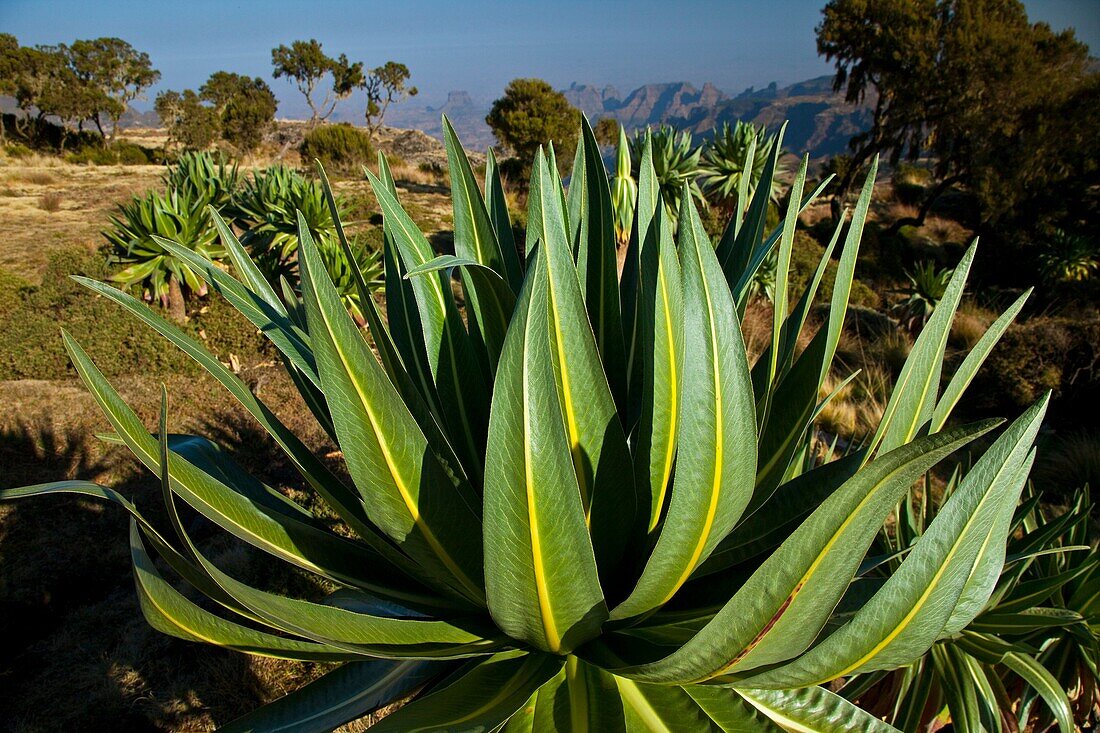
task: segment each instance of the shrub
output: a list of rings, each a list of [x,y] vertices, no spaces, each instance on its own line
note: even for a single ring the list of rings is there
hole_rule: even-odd
[[[118,162],[123,165],[148,165],[156,163],[159,156],[154,150],[146,148],[140,145],[123,141],[117,141],[112,146],[116,153]]]
[[[84,147],[78,151],[70,152],[65,156],[67,161],[74,164],[93,165],[99,166],[104,165],[114,165],[118,163],[118,155],[114,150],[108,147],[103,147],[99,145],[93,145]]]
[[[996,439],[880,588],[848,594],[875,534],[910,486],[942,460],[997,425],[995,421],[943,429],[973,368],[955,376],[941,399],[934,385],[950,323],[975,251],[969,249],[936,313],[916,343],[880,424],[860,452],[820,466],[808,457],[806,440],[843,323],[869,192],[860,201],[841,258],[826,321],[809,347],[795,354],[807,309],[780,310],[769,356],[754,379],[738,326],[750,272],[714,250],[691,199],[683,202],[677,243],[659,200],[640,201],[635,211],[645,249],[629,253],[621,302],[615,280],[610,194],[595,138],[585,124],[572,207],[587,236],[571,237],[561,190],[545,154],[535,154],[525,266],[497,237],[505,214],[484,201],[465,155],[449,136],[456,255],[437,257],[401,206],[386,166],[369,179],[385,215],[388,330],[367,292],[362,302],[378,357],[342,304],[311,235],[301,233],[302,298],[272,291],[244,256],[239,280],[210,265],[205,274],[278,348],[314,416],[339,445],[351,484],[335,476],[238,378],[145,305],[102,283],[84,283],[195,355],[283,447],[304,478],[343,521],[342,532],[249,475],[207,443],[168,434],[167,394],[154,438],[71,335],[64,338],[75,365],[122,441],[159,477],[174,536],[157,530],[133,504],[109,490],[82,480],[4,491],[0,499],[70,491],[116,502],[132,515],[130,546],[142,609],[154,627],[185,639],[295,659],[345,663],[317,682],[235,724],[242,729],[340,724],[407,697],[374,731],[493,729],[566,719],[600,731],[695,721],[703,729],[768,727],[890,729],[821,684],[856,673],[888,670],[917,660],[942,637],[968,625],[989,598],[1003,560],[1001,538],[987,543],[992,524],[1013,514],[1046,402],[1038,402]],[[254,588],[216,566],[176,512],[177,497],[240,540],[330,582],[335,591],[321,603]],[[212,604],[200,606],[179,591],[149,553],[150,548]],[[461,267],[468,326],[461,318],[447,271]],[[652,192],[658,183],[647,152],[638,189]],[[747,244],[750,260],[761,260],[772,246],[754,236]],[[638,337],[628,363],[625,333]],[[754,233],[764,213],[756,212],[745,225]]]
[[[1090,425],[1100,402],[1100,322],[1095,316],[1072,318],[1054,316],[1032,318],[1008,329],[999,347],[991,354],[987,368],[980,373],[972,397],[975,409],[986,410],[1011,409],[1048,390],[1052,390],[1059,398],[1060,416],[1072,424]]]
[[[34,154],[34,151],[22,143],[16,142],[10,142],[5,147],[5,153],[10,156],[16,158],[25,158]]]
[[[365,131],[346,123],[320,125],[307,132],[299,148],[300,155],[306,161],[320,160],[326,169],[343,172],[357,172],[374,158],[374,154],[370,139]]]
[[[78,246],[51,252],[41,285],[31,286],[0,268],[0,325],[6,336],[0,343],[0,380],[31,379],[54,379],[74,373],[57,331],[62,328],[83,341],[101,369],[109,376],[160,374],[197,374],[201,371],[191,359],[181,352],[162,348],[157,335],[104,298],[96,298],[69,276],[76,275],[99,280],[107,280],[111,272],[102,256]],[[231,352],[244,361],[255,363],[265,358],[264,343],[250,323],[223,301],[216,300],[182,327],[225,362]],[[112,339],[98,338],[105,333],[111,333]]]
[[[40,209],[52,213],[60,211],[63,198],[60,192],[52,191],[44,194],[39,198],[38,205]]]

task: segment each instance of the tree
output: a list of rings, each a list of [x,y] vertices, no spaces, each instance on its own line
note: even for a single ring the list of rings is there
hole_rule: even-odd
[[[20,71],[21,61],[20,44],[14,35],[6,33],[0,33],[0,94],[15,96],[17,89],[16,81],[17,75]],[[0,143],[6,142],[6,126],[0,118]]]
[[[157,114],[168,131],[168,142],[178,144],[183,150],[201,150],[210,146],[218,136],[220,129],[218,113],[214,108],[204,103],[202,98],[191,89],[181,92],[168,90],[157,95],[154,107]]]
[[[418,94],[418,89],[414,86],[406,86],[411,74],[406,65],[388,60],[384,65],[372,70],[366,82],[367,99],[366,120],[368,133],[371,137],[381,127],[386,110],[391,103],[398,102]]]
[[[599,144],[608,147],[613,146],[619,141],[620,125],[616,119],[610,117],[606,117],[598,120],[593,130],[594,135]]]
[[[273,122],[277,107],[277,100],[268,85],[258,77],[253,78],[229,72],[214,72],[200,89],[201,97],[212,104],[219,119],[222,138],[243,152],[252,152],[262,141],[264,135]]]
[[[272,50],[273,77],[277,79],[284,77],[291,79],[304,96],[311,111],[311,125],[327,119],[332,113],[337,102],[349,96],[356,89],[366,85],[362,62],[350,63],[344,53],[335,60],[325,54],[320,43],[314,39],[307,41],[294,41],[290,47],[281,45]],[[332,78],[332,85],[320,102],[315,101],[314,96],[317,86],[329,74]]]
[[[55,117],[60,120],[64,129],[74,126],[81,130],[84,121],[97,118],[101,112],[116,110],[118,103],[105,95],[100,89],[81,80],[68,65],[61,65],[56,68],[56,73],[38,98],[37,105],[42,116],[47,117]],[[59,141],[59,150],[64,151],[67,134],[62,132]]]
[[[1068,136],[1100,137],[1094,115],[1073,109],[1089,96],[1082,91],[1096,87],[1096,74],[1088,72],[1088,49],[1069,31],[1056,33],[1045,23],[1030,24],[1021,1],[1007,0],[829,0],[817,31],[818,51],[836,64],[835,89],[845,89],[848,102],[873,101],[873,128],[851,140],[852,162],[838,186],[833,215],[837,215],[858,171],[874,154],[887,154],[892,163],[929,154],[935,158],[935,182],[914,217],[900,219],[894,226],[921,225],[937,198],[954,185],[967,185],[978,196],[983,223],[994,223],[1017,211],[1030,196],[1082,166],[1080,153],[1061,143]],[[1073,125],[1058,111],[1075,112]]]
[[[103,135],[100,113],[105,114],[112,122],[111,138],[117,135],[119,121],[131,102],[141,97],[144,91],[159,80],[160,72],[152,68],[149,54],[135,50],[128,42],[118,38],[105,37],[92,40],[78,40],[66,49],[69,62],[76,76],[84,83],[100,92],[95,98],[101,106],[91,118]]]
[[[566,165],[572,158],[576,147],[580,113],[568,101],[565,96],[542,79],[521,78],[510,81],[502,97],[494,102],[486,120],[499,142],[508,148],[520,159],[525,177],[539,147],[553,141],[559,165]]]

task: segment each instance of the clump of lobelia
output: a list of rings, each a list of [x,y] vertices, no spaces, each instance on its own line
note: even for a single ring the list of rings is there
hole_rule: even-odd
[[[318,680],[225,728],[327,730],[411,694],[407,703],[375,725],[376,730],[890,730],[888,726],[821,685],[840,677],[909,664],[978,615],[1004,564],[1006,530],[1029,466],[1046,399],[1008,426],[960,481],[950,498],[877,592],[847,593],[878,531],[916,480],[999,422],[949,427],[951,411],[1015,311],[994,325],[939,393],[945,343],[975,251],[968,250],[907,360],[877,431],[865,445],[823,463],[812,448],[812,427],[839,340],[875,174],[874,165],[849,222],[840,224],[804,292],[790,293],[789,265],[798,215],[829,182],[807,195],[804,158],[781,226],[767,233],[765,220],[782,132],[750,201],[743,185],[733,219],[716,245],[703,230],[692,195],[682,194],[676,237],[661,198],[649,148],[643,145],[631,236],[622,276],[616,276],[615,219],[608,179],[594,136],[585,122],[567,192],[557,176],[552,149],[535,157],[525,243],[517,248],[496,166],[490,163],[483,192],[451,127],[444,119],[454,207],[455,255],[438,256],[403,208],[384,158],[369,178],[384,215],[386,320],[359,274],[364,330],[343,307],[306,225],[299,234],[301,290],[274,291],[226,226],[220,230],[237,278],[185,247],[162,242],[269,337],[317,420],[341,450],[352,483],[339,480],[239,379],[198,343],[139,301],[100,282],[81,282],[118,303],[195,358],[246,407],[350,531],[339,535],[305,508],[249,476],[205,438],[168,435],[166,407],[156,434],[150,433],[70,336],[64,338],[77,369],[122,440],[161,481],[173,533],[154,528],[129,501],[107,488],[76,481],[5,491],[2,499],[70,491],[116,501],[131,513],[133,562],[143,610],[154,627],[178,637],[276,657],[344,663]],[[322,601],[286,597],[244,584],[215,565],[190,539],[175,510],[180,500],[237,538],[340,587]],[[739,327],[755,271],[775,251],[774,329],[765,353],[750,364]],[[844,234],[825,322],[800,350],[817,287]],[[194,605],[161,575],[147,553],[150,547],[187,583],[219,604],[217,614]],[[465,319],[451,287],[452,273],[461,280]]]

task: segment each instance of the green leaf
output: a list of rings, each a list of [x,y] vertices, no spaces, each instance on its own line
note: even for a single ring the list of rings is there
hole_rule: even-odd
[[[484,499],[485,584],[489,610],[498,626],[510,636],[547,651],[562,652],[595,636],[607,614],[585,517],[585,513],[555,384],[549,335],[548,280],[543,256],[535,257],[508,333],[496,380],[488,439]]]
[[[1014,321],[1033,290],[1028,289],[989,327],[956,370],[934,410],[929,428],[930,432],[936,432],[942,428],[965,391],[1003,334]]]
[[[641,401],[633,396],[641,392],[644,376],[642,358],[645,350],[640,329],[644,324],[639,323],[641,302],[641,253],[647,241],[657,242],[656,228],[651,235],[652,222],[658,207],[663,207],[653,165],[651,141],[647,132],[644,142],[639,167],[638,196],[636,213],[620,282],[620,295],[626,351],[627,385],[629,398],[623,424],[630,427],[638,420]]]
[[[291,598],[259,590],[237,580],[219,570],[195,548],[190,546],[196,559],[208,575],[230,596],[270,626],[325,645],[364,655],[393,658],[451,659],[492,653],[503,647],[503,640],[490,625],[477,618],[459,618],[443,621],[424,619],[390,618],[335,606]]]
[[[771,721],[767,716],[748,702],[742,695],[731,689],[707,685],[694,685],[682,688],[699,706],[724,733],[777,733],[784,730]]]
[[[750,499],[756,473],[754,397],[735,305],[690,195],[685,195],[681,205],[680,250],[682,258],[684,352],[694,357],[684,361],[679,443],[670,502],[658,540],[634,591],[612,614],[613,618],[625,619],[652,611],[667,602],[733,527]]]
[[[1073,713],[1070,702],[1062,685],[1045,667],[1029,655],[1010,651],[1003,658],[1003,664],[1019,676],[1038,693],[1054,715],[1061,733],[1072,733],[1076,730]],[[1021,720],[1021,725],[1027,721]]]
[[[353,280],[360,297],[360,306],[382,363],[396,386],[416,414],[416,403],[421,402],[409,376],[407,368],[389,331],[382,319],[372,293],[366,282],[362,272],[357,265],[358,260],[352,250],[339,216],[339,208],[323,166],[317,160],[317,166],[325,200],[334,224],[338,242],[346,260],[350,264]],[[380,152],[378,158],[380,173],[387,181],[392,190],[393,182],[385,157]],[[420,412],[427,412],[427,405],[419,405]],[[383,238],[385,247],[387,238],[384,230]]]
[[[507,284],[508,270],[483,198],[467,157],[456,134],[449,121],[444,114],[442,124],[450,172],[454,225],[454,244],[456,257],[482,264],[498,277],[496,282],[470,268],[463,268],[462,272],[470,336],[488,367],[487,380],[493,377],[511,312],[504,309],[506,296],[513,296],[508,302],[514,307],[514,294]]]
[[[614,677],[622,703],[625,720],[625,732],[630,733],[710,733],[717,729],[711,718],[699,703],[684,689],[672,686],[642,684],[622,677]]]
[[[518,293],[522,287],[523,279],[523,266],[517,249],[499,169],[493,149],[489,148],[486,155],[486,188],[485,197],[488,214],[492,222],[507,270],[507,280],[513,292]]]
[[[510,652],[496,655],[485,660],[469,664],[444,681],[388,715],[372,727],[373,733],[426,733],[440,731],[459,733],[486,733],[494,730],[524,706],[531,696],[558,673],[563,663],[562,658],[538,653]]]
[[[231,610],[254,619],[245,609],[228,596],[200,569],[167,542],[156,529],[137,509],[131,502],[114,490],[87,481],[71,480],[4,490],[0,490],[0,501],[16,500],[27,497],[47,495],[57,493],[68,493],[92,497],[110,502],[124,508],[137,523],[147,539],[151,541],[158,554],[165,559],[169,566],[194,587]]]
[[[911,440],[931,420],[936,404],[944,355],[952,321],[962,295],[966,280],[976,252],[976,240],[967,251],[956,268],[944,294],[927,324],[916,340],[899,376],[871,445],[871,450],[889,451]]]
[[[855,474],[862,463],[862,454],[857,452],[813,469],[781,485],[757,511],[747,515],[721,543],[707,561],[702,564],[693,577],[698,578],[723,570],[777,546],[797,528],[803,520],[829,496]]]
[[[657,206],[641,255],[635,328],[637,344],[635,357],[641,377],[632,400],[640,408],[632,442],[637,488],[647,534],[655,534],[665,510],[676,456],[684,356],[682,276],[670,225],[664,207]]]
[[[624,404],[626,387],[625,347],[622,327],[618,280],[614,212],[609,184],[597,141],[587,120],[582,114],[581,139],[568,192],[569,219],[572,225],[571,242],[575,255],[577,272],[598,350],[617,404]]]
[[[768,371],[767,380],[769,384],[774,381],[779,364],[780,345],[788,310],[788,285],[790,264],[793,248],[795,231],[798,221],[798,208],[795,204],[801,201],[810,156],[806,155],[803,159],[789,194],[789,201],[781,235],[776,265],[772,336],[767,356]],[[758,414],[758,418],[766,422],[766,415],[770,408],[770,390],[765,392],[763,403],[765,418]]]
[[[446,665],[412,661],[366,661],[346,663],[300,688],[218,728],[218,733],[281,733],[326,733],[344,724],[358,719],[412,692],[446,669]]]
[[[753,678],[753,683],[768,687],[798,687],[824,683],[838,677],[907,665],[921,656],[941,637],[973,573],[988,555],[993,557],[989,575],[998,575],[1003,559],[1005,530],[1027,474],[1023,470],[1046,409],[1045,399],[1036,404],[1008,428],[987,451],[952,494],[900,566],[873,597],[846,624],[797,660]],[[972,607],[979,610],[994,587],[990,581],[970,590]]]
[[[583,662],[574,656],[567,656],[563,670],[539,689],[526,705],[510,718],[503,733],[532,733],[544,731],[567,731],[579,733],[624,730],[626,723],[624,716],[623,702],[614,678],[597,667]]]
[[[477,338],[482,339],[482,343],[489,366],[489,374],[494,377],[510,319],[515,307],[516,298],[505,281],[493,270],[484,264],[470,259],[449,255],[441,255],[405,273],[405,279],[446,269],[461,268],[464,279],[477,289],[479,301],[478,312],[469,311],[469,317],[475,320]]]
[[[429,606],[439,605],[434,596],[425,593],[372,548],[336,535],[306,519],[296,519],[284,513],[272,511],[216,480],[178,456],[172,455],[169,461],[172,489],[197,511],[228,532],[263,550],[311,572],[343,583],[371,589],[387,597],[401,598]],[[159,477],[161,473],[157,440],[147,432],[136,415],[114,390],[80,347],[67,333],[63,332],[63,338],[79,374],[126,445],[147,468]],[[404,571],[406,564],[396,566]]]
[[[839,696],[821,687],[811,687],[798,690],[768,690],[737,687],[735,691],[749,703],[785,730],[807,733],[845,733],[856,729],[868,733],[897,733],[897,729],[866,712]]]
[[[481,551],[476,530],[479,526],[479,499],[469,484],[446,470],[341,303],[303,219],[299,231],[303,291],[321,379],[349,472],[361,495],[364,509],[373,522],[403,549],[431,579],[440,581],[477,604],[481,602]]]
[[[285,310],[275,291],[261,271],[256,265],[236,236],[217,210],[208,205],[207,209],[234,267],[248,289],[259,296],[277,312],[285,314]]]
[[[1071,609],[1040,607],[1036,607],[1019,612],[1003,613],[994,612],[984,613],[972,622],[968,628],[973,631],[998,635],[1021,635],[1044,629],[1071,625],[1083,620],[1081,615]]]
[[[829,497],[764,561],[710,622],[694,638],[659,661],[622,668],[615,672],[652,682],[692,683],[717,678],[721,681],[734,681],[731,674],[744,676],[745,671],[790,659],[804,652],[826,623],[858,568],[871,541],[894,506],[915,479],[945,457],[997,424],[991,421],[922,438],[869,464]],[[760,681],[766,674],[748,678],[747,684],[756,687],[771,687]]]
[[[258,294],[250,290],[214,263],[195,252],[172,241],[154,236],[155,240],[174,256],[186,261],[198,272],[208,284],[261,331],[279,350],[294,367],[301,371],[314,385],[318,384],[315,361],[308,341],[309,337],[296,328],[286,315]]]
[[[609,581],[622,553],[633,518],[635,497],[631,457],[601,359],[597,341],[588,320],[577,270],[574,265],[558,196],[544,159],[536,157],[534,177],[537,183],[529,192],[531,220],[537,219],[544,238],[538,252],[541,271],[546,281],[546,325],[557,393],[579,489],[603,578]]]
[[[475,483],[480,481],[483,461],[489,399],[488,388],[480,374],[474,349],[455,303],[448,278],[441,273],[438,277],[418,277],[410,280],[434,387],[439,399],[441,415],[467,473]],[[390,235],[404,270],[410,270],[431,260],[434,254],[430,244],[382,181],[367,170],[367,175],[383,213],[386,232]]]
[[[400,561],[391,545],[371,525],[355,494],[334,475],[324,465],[270,409],[252,393],[242,380],[194,339],[134,298],[112,287],[86,278],[74,277],[77,282],[120,305],[175,345],[193,359],[228,390],[279,444],[305,479],[362,538],[393,561]],[[66,341],[83,353],[71,338],[66,337]],[[84,361],[90,364],[85,355]]]
[[[188,600],[161,576],[144,548],[136,520],[132,520],[130,534],[131,552],[139,601],[144,615],[151,626],[158,631],[181,639],[211,644],[255,655],[306,661],[341,661],[359,659],[360,655],[319,644],[291,639],[256,630],[211,614]]]
[[[442,127],[450,174],[454,217],[455,251],[456,256],[476,261],[495,271],[502,279],[508,277],[508,271],[481,193],[468,159],[459,139],[445,114],[442,118]]]

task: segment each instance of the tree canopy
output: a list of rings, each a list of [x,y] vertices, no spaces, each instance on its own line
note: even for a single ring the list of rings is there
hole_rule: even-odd
[[[518,78],[509,82],[502,97],[494,102],[486,120],[499,142],[514,152],[527,171],[539,147],[553,141],[559,165],[571,161],[576,147],[580,112],[569,103],[565,96],[544,80],[531,78]]]
[[[103,134],[103,118],[111,119],[112,133],[116,133],[119,121],[131,102],[140,97],[145,90],[159,79],[159,72],[153,69],[148,54],[138,51],[121,39],[107,38],[75,41],[71,44],[20,46],[16,37],[4,33],[0,39],[0,91],[14,96],[26,119],[42,120],[54,116],[64,124],[80,127],[89,121]]]
[[[258,147],[274,119],[277,108],[277,101],[270,87],[260,78],[223,71],[213,73],[199,91],[202,98],[211,103],[219,118],[221,137],[243,152],[249,152]]]
[[[931,155],[937,181],[915,217],[899,222],[921,224],[937,197],[954,184],[966,185],[977,196],[983,222],[996,223],[1033,208],[1037,192],[1047,193],[1065,184],[1080,197],[1083,176],[1096,176],[1096,141],[1100,136],[1094,113],[1098,75],[1089,69],[1088,48],[1069,30],[1056,33],[1045,23],[1030,23],[1022,2],[1011,0],[829,0],[817,31],[818,51],[836,64],[835,89],[845,90],[848,101],[868,101],[874,108],[872,129],[851,139],[854,160],[839,185],[839,196],[844,197],[864,162],[875,154],[884,154],[893,162]]]
[[[128,42],[118,38],[104,37],[92,40],[77,40],[66,50],[70,67],[81,82],[98,93],[101,99],[109,99],[112,103],[103,105],[101,110],[112,120],[112,136],[117,134],[119,120],[134,100],[140,98],[144,91],[159,80],[160,72],[153,69],[149,54],[135,50]],[[97,114],[92,120],[99,126],[99,118]]]
[[[289,46],[281,45],[272,50],[273,77],[277,79],[286,77],[293,81],[305,98],[311,112],[310,122],[314,124],[325,120],[331,115],[339,101],[346,98],[356,89],[365,87],[367,81],[364,75],[362,62],[350,63],[345,53],[334,59],[325,54],[321,44],[313,38],[308,41],[296,40]],[[332,83],[319,102],[315,97],[319,85],[326,76],[331,76]]]
[[[418,94],[418,88],[408,85],[410,74],[407,65],[388,60],[386,63],[372,70],[366,82],[366,88],[368,99],[365,117],[369,134],[373,135],[381,126],[387,109],[390,104]]]

